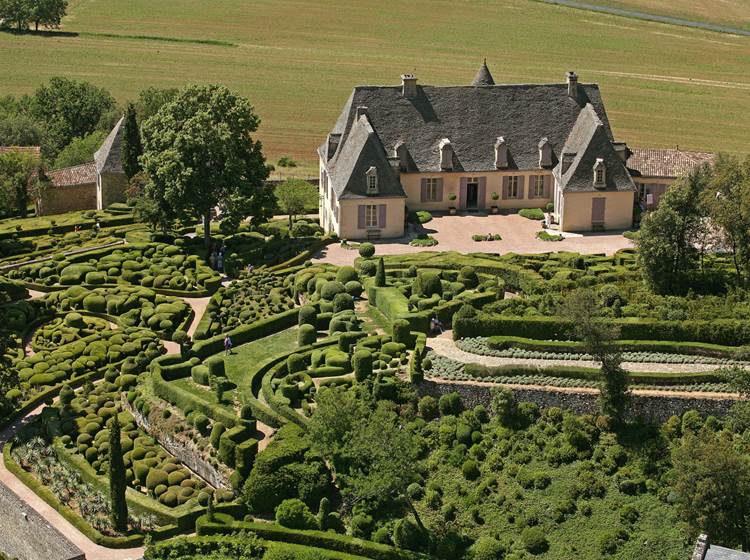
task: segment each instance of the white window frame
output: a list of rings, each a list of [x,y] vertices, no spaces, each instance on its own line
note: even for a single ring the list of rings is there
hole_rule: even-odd
[[[439,178],[426,178],[426,202],[434,202],[438,201]]]
[[[535,198],[544,198],[544,187],[545,175],[536,175],[536,182],[534,186],[534,194],[533,192]]]
[[[374,166],[369,168],[366,172],[366,182],[367,194],[378,194],[378,179],[377,170]]]
[[[379,212],[378,205],[372,204],[374,205],[365,205],[365,228],[371,229],[372,228],[379,228]]]
[[[519,184],[520,180],[518,175],[510,175],[508,181],[508,199],[519,199]]]

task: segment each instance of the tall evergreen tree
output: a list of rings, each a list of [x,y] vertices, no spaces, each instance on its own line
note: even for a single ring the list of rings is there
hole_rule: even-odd
[[[122,167],[125,173],[129,179],[136,175],[141,169],[139,158],[143,152],[139,128],[136,116],[136,111],[135,107],[132,103],[128,103],[125,114],[125,119],[123,125]]]
[[[121,430],[117,412],[113,418],[110,428],[109,457],[110,495],[112,520],[115,529],[119,532],[123,532],[127,531],[128,523],[128,512],[126,498],[126,479],[121,442]]]

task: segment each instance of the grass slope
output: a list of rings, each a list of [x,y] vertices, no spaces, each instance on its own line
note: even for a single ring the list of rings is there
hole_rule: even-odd
[[[497,82],[563,82],[565,70],[576,69],[584,82],[600,82],[616,136],[635,146],[669,146],[748,153],[746,136],[750,103],[750,39],[582,11],[523,0],[487,1],[460,5],[444,0],[417,0],[407,3],[385,0],[375,5],[364,0],[334,0],[322,4],[295,0],[260,0],[255,2],[182,0],[149,1],[73,0],[61,29],[81,36],[0,34],[0,73],[7,78],[0,83],[0,94],[29,92],[51,76],[62,75],[89,80],[111,90],[120,101],[133,97],[145,86],[180,86],[188,82],[222,82],[250,98],[263,118],[260,133],[271,161],[287,154],[306,164],[315,162],[315,148],[323,140],[355,84],[396,84],[402,72],[415,71],[423,84],[468,84],[485,55]],[[198,40],[230,43],[237,46],[191,42]],[[186,42],[153,40],[160,37],[181,39]]]

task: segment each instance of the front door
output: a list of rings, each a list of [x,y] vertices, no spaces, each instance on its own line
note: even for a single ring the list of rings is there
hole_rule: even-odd
[[[593,228],[599,228],[604,226],[605,218],[605,210],[606,198],[602,197],[597,197],[592,199],[592,217],[591,219]]]
[[[478,197],[479,185],[478,181],[469,180],[467,184],[466,209],[476,209],[478,206]]]

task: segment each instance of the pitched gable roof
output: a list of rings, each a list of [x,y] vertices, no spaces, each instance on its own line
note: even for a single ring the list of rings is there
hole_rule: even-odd
[[[580,113],[562,149],[562,154],[571,154],[572,160],[567,168],[563,173],[563,161],[558,165],[555,171],[560,177],[561,186],[564,191],[586,192],[609,191],[633,191],[635,187],[629,174],[622,161],[615,151],[605,126],[591,104],[587,104]],[[594,187],[594,167],[598,159],[602,159],[605,166],[605,186],[600,188]]]
[[[590,102],[605,127],[606,136],[612,137],[598,86],[578,84],[579,100],[569,98],[566,84],[538,85],[522,85],[468,86],[418,86],[416,98],[406,99],[398,86],[360,86],[355,88],[331,132],[342,135],[340,146],[345,144],[358,106],[366,106],[369,119],[385,150],[390,153],[399,141],[404,142],[419,172],[440,172],[439,142],[444,138],[450,139],[457,161],[454,171],[495,171],[494,144],[499,136],[505,137],[509,154],[509,168],[514,169],[539,169],[538,143],[546,136],[553,151],[553,165],[558,160],[564,143],[584,105]]]
[[[674,178],[686,175],[696,167],[704,163],[712,163],[715,158],[715,154],[704,152],[692,152],[675,149],[631,148],[632,155],[628,158],[627,166],[633,176],[641,176]]]
[[[38,157],[41,153],[40,146],[0,146],[0,154],[5,153],[27,153]]]
[[[61,187],[88,184],[96,183],[97,179],[97,170],[95,162],[92,162],[84,164],[55,170],[48,173],[48,177],[53,187]]]
[[[354,198],[367,197],[366,171],[371,167],[376,167],[378,178],[378,194],[373,196],[388,197],[406,197],[404,191],[389,162],[385,151],[367,116],[362,114],[352,126],[345,144],[340,147],[329,166],[329,170],[331,185],[338,198]]]
[[[121,149],[123,132],[122,125],[125,117],[121,117],[100,147],[94,154],[94,158],[96,165],[96,169],[98,173],[123,173],[121,158]]]
[[[496,85],[493,78],[486,63],[486,58],[475,76],[473,80],[471,85],[476,86],[487,86]]]

